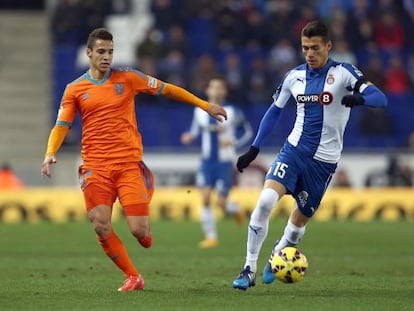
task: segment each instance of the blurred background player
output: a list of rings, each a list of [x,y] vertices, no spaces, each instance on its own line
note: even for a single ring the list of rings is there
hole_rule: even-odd
[[[345,63],[339,63],[329,58],[329,52],[332,46],[327,26],[318,20],[306,24],[301,33],[301,46],[306,62],[289,71],[284,77],[274,96],[274,100],[262,119],[255,139],[249,151],[238,158],[237,167],[241,173],[255,159],[265,138],[270,134],[289,98],[293,97],[296,101],[297,106],[296,121],[291,132],[268,172],[264,186],[250,220],[248,231],[247,252],[245,265],[238,277],[233,282],[233,287],[244,290],[255,285],[258,257],[263,243],[267,235],[270,214],[281,197],[286,194],[291,194],[296,202],[296,206],[291,213],[283,235],[274,245],[270,258],[263,271],[263,282],[267,284],[272,283],[275,278],[270,265],[273,256],[286,246],[297,246],[305,232],[306,224],[316,211],[336,169],[343,147],[343,134],[349,118],[351,108],[364,105],[375,108],[386,108],[388,99],[378,88],[364,78],[362,72],[352,65]]]
[[[199,108],[195,109],[190,131],[182,134],[181,140],[183,144],[191,144],[201,133],[202,161],[196,179],[197,186],[201,188],[202,198],[201,222],[205,237],[205,239],[199,243],[199,248],[211,248],[218,245],[218,237],[215,218],[211,204],[211,197],[213,189],[216,188],[218,196],[217,200],[217,204],[223,211],[227,215],[236,217],[239,224],[243,221],[243,216],[236,203],[227,201],[230,190],[233,184],[234,175],[233,162],[236,156],[236,148],[242,146],[248,142],[252,135],[252,130],[250,124],[246,121],[242,112],[235,107],[226,103],[227,89],[227,84],[225,78],[220,76],[215,76],[209,80],[206,90],[207,97],[209,102],[224,107],[227,112],[228,120],[224,123],[218,123],[216,119],[212,118],[207,115]],[[239,129],[244,133],[239,137],[237,136]]]
[[[45,156],[40,174],[51,177],[51,164],[56,163],[56,155],[78,111],[82,120],[82,157],[83,163],[79,168],[79,179],[84,196],[89,218],[97,235],[99,243],[109,258],[125,273],[126,279],[119,291],[140,290],[144,288],[144,280],[132,262],[123,244],[113,230],[111,222],[112,206],[117,197],[123,207],[130,231],[142,246],[148,249],[152,244],[149,219],[149,206],[154,188],[153,174],[143,162],[143,148],[140,134],[137,127],[134,98],[137,93],[145,93],[153,95],[162,95],[197,106],[206,111],[213,117],[219,120],[226,117],[226,112],[222,107],[202,100],[183,89],[135,70],[117,70],[111,69],[114,48],[112,34],[105,29],[99,28],[92,31],[88,37],[86,53],[89,59],[89,70],[79,78],[68,84],[63,95],[55,127],[51,131]]]

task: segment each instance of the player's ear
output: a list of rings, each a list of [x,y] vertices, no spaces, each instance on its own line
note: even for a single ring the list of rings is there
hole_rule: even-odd
[[[90,58],[92,54],[92,49],[88,48],[86,50],[86,54],[88,58]]]
[[[332,41],[330,40],[328,41],[326,47],[327,45],[327,49],[329,52],[332,48]]]

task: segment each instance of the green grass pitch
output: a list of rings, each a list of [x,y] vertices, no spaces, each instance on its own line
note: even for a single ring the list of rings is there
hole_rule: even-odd
[[[196,247],[201,235],[199,224],[191,222],[158,221],[153,224],[154,246],[148,250],[141,248],[128,232],[124,222],[116,222],[115,228],[127,247],[131,256],[146,280],[146,290],[138,292],[119,293],[115,290],[123,282],[123,275],[109,260],[97,244],[89,223],[0,225],[0,310],[272,310],[414,310],[414,277],[413,222],[370,222],[366,223],[346,222],[311,222],[300,247],[310,262],[308,273],[302,281],[296,284],[285,284],[278,282],[268,285],[262,285],[259,272],[256,286],[244,292],[232,289],[231,284],[244,263],[246,234],[246,225],[240,229],[232,221],[224,220],[219,223],[220,245],[217,249],[200,250]],[[271,221],[269,235],[265,243],[259,263],[259,271],[263,267],[273,243],[283,230],[285,221]]]

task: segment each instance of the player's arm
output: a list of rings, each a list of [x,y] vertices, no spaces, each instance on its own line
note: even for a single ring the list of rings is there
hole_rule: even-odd
[[[237,167],[240,172],[243,172],[243,169],[249,166],[249,165],[257,156],[259,154],[260,148],[265,138],[270,134],[278,120],[281,112],[282,108],[277,107],[273,102],[266,112],[260,123],[256,136],[250,148],[246,153],[239,157],[237,163]]]
[[[75,116],[76,112],[76,103],[66,89],[59,110],[56,123],[52,129],[50,133],[48,141],[47,148],[41,170],[41,175],[44,176],[51,177],[51,165],[56,163],[56,154],[60,148],[70,128]]]
[[[261,120],[256,136],[249,150],[244,154],[239,157],[237,163],[237,169],[241,172],[243,172],[243,169],[248,167],[251,162],[255,160],[255,159],[259,153],[261,145],[265,139],[272,131],[274,127],[278,121],[281,111],[288,101],[291,95],[290,91],[286,84],[287,74],[284,79],[282,83],[278,88],[275,93],[273,97],[274,101],[270,106],[266,112]]]
[[[147,93],[153,95],[160,95],[168,97],[172,99],[190,104],[200,108],[216,119],[221,122],[227,119],[227,114],[225,110],[220,106],[206,101],[198,97],[181,87],[162,81],[136,70],[130,71],[132,82],[137,93],[142,92]]]
[[[342,105],[352,108],[350,107],[365,105],[369,107],[376,108],[384,108],[388,106],[388,101],[384,93],[374,85],[370,82],[365,79],[361,71],[357,67],[347,64],[342,64],[346,71],[345,72],[347,78],[345,84],[351,86],[349,87],[353,90],[353,94],[347,95],[344,96],[341,101]]]
[[[345,95],[342,99],[341,104],[347,107],[351,107],[365,105],[372,108],[386,108],[388,104],[387,98],[383,92],[370,82],[364,81],[366,80],[362,78],[357,81],[356,86],[354,89],[354,94],[350,95]]]
[[[253,134],[253,131],[251,125],[246,119],[244,115],[241,111],[238,111],[238,127],[243,129],[243,135],[239,138],[236,140],[235,145],[236,148],[239,148],[243,146],[248,143],[251,138]]]
[[[193,140],[198,137],[200,132],[200,128],[197,116],[197,111],[195,108],[194,112],[191,126],[189,131],[182,134],[181,138],[181,142],[184,144],[188,144],[192,143]]]
[[[227,114],[225,110],[220,106],[206,101],[201,99],[183,88],[169,83],[163,82],[164,86],[162,90],[161,95],[168,97],[172,99],[190,104],[198,107],[207,112],[211,116],[218,120],[218,121],[223,122],[223,118],[227,121]]]

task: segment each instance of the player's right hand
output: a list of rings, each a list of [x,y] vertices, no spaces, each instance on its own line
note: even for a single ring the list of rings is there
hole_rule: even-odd
[[[47,156],[46,156],[42,164],[41,173],[42,176],[46,176],[50,178],[51,176],[51,166],[57,162],[55,156],[49,155]]]
[[[260,149],[253,146],[251,146],[248,152],[247,152],[239,157],[236,165],[239,172],[243,173],[243,169],[247,168],[250,164],[257,156],[260,150]]]
[[[219,105],[213,103],[209,103],[209,105],[207,111],[208,114],[220,122],[222,122],[225,120],[227,120],[227,113],[225,109]]]
[[[182,144],[186,144],[186,145],[191,143],[193,139],[191,134],[187,132],[185,133],[183,133],[181,137],[181,142]]]

